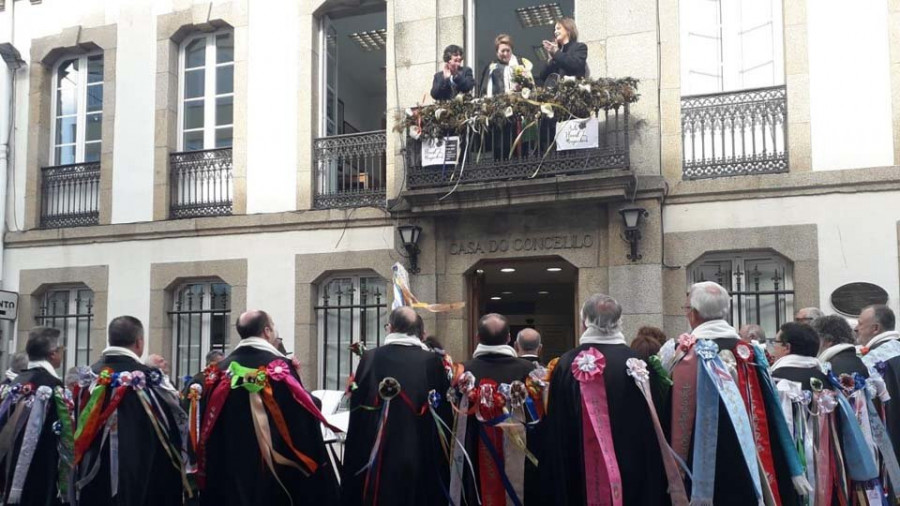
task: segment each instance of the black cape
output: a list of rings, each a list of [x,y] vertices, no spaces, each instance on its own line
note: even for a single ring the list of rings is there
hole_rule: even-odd
[[[356,385],[350,396],[351,413],[344,453],[342,476],[342,504],[348,506],[373,504],[376,499],[372,482],[364,498],[366,471],[360,472],[366,465],[376,439],[380,410],[372,410],[361,407],[381,406],[383,402],[378,394],[380,382],[387,376],[397,380],[413,407],[418,410],[427,403],[429,391],[434,390],[444,399],[450,383],[440,354],[412,346],[386,345],[365,352],[360,360],[354,378]],[[435,421],[427,410],[421,417],[399,396],[391,400],[381,453],[377,504],[381,506],[396,505],[428,505],[446,503],[445,489],[449,486],[449,467],[441,445]],[[437,412],[445,424],[452,426],[450,408],[448,402],[441,402]],[[372,469],[370,481],[374,481],[377,469]]]
[[[134,391],[127,393],[118,407],[119,469],[118,495],[111,497],[109,439],[104,443],[100,433],[95,437],[85,458],[76,469],[76,475],[79,480],[90,470],[99,457],[100,461],[99,473],[81,490],[79,504],[100,506],[105,505],[152,506],[166,504],[181,504],[183,488],[179,471],[173,464],[157,436],[151,421]],[[146,376],[151,369],[129,357],[123,356],[105,355],[90,368],[98,375],[103,368],[110,368],[113,372],[142,371]],[[174,412],[169,404],[160,402],[169,427],[168,436],[177,449],[181,447],[182,439],[178,430],[175,416],[184,416]],[[158,398],[168,394],[157,387],[148,387],[153,389]],[[109,388],[102,403],[105,408],[112,394]]]
[[[630,358],[640,358],[631,348],[622,344],[586,344],[569,351],[560,358],[551,376],[547,414],[542,422],[546,444],[539,464],[541,481],[544,485],[543,505],[586,505],[582,433],[582,403],[579,383],[571,372],[572,363],[580,352],[591,346],[604,355],[606,364],[603,375],[606,387],[609,413],[615,452],[621,476],[624,495],[623,505],[650,505],[669,504],[665,472],[649,409],[645,399],[627,372],[626,361]],[[659,378],[651,368],[651,384],[658,383]]]
[[[865,378],[869,377],[868,369],[858,355],[855,348],[849,348],[836,354],[828,361],[831,365],[833,373],[838,377],[842,374],[852,374],[857,373],[861,375]]]
[[[886,416],[886,428],[891,438],[891,441],[896,455],[900,455],[900,402],[896,401],[900,398],[900,355],[885,361],[881,373],[883,378],[888,392],[892,400],[884,404]],[[870,349],[873,350],[890,341],[884,341],[881,343],[877,344]]]
[[[19,505],[49,506],[60,504],[57,478],[59,458],[58,447],[59,437],[53,432],[53,425],[58,419],[55,402],[51,396],[46,405],[45,419],[26,478]],[[12,383],[13,388],[16,384],[22,385],[31,384],[33,393],[41,386],[47,386],[53,389],[62,386],[62,381],[41,367],[23,370]],[[0,463],[4,472],[2,498],[7,501],[25,433],[25,425],[14,440],[12,450]],[[1,421],[0,430],[5,429],[9,420],[8,417]],[[24,398],[13,408],[17,410],[24,408]]]
[[[488,379],[496,381],[498,385],[515,381],[524,381],[535,366],[531,361],[500,354],[486,354],[469,360],[463,363],[464,370],[472,372],[475,378],[476,386],[481,380]],[[474,415],[468,416],[466,434],[464,445],[474,467],[474,475],[479,478],[478,445],[480,444],[479,431],[480,421]],[[537,476],[537,471],[530,462],[526,459],[524,483],[525,482],[524,498],[519,498],[525,504],[537,504],[534,499],[539,492]],[[475,485],[472,481],[471,475],[468,471],[464,474],[463,483],[463,494],[468,505],[477,504]],[[528,431],[526,438],[528,449],[534,453],[540,462],[540,450],[535,447],[535,439],[539,437]]]
[[[307,477],[293,467],[275,464],[275,469],[282,484],[286,487],[289,497],[275,478],[264,461],[255,434],[250,405],[250,393],[244,388],[231,389],[205,446],[206,484],[200,495],[200,503],[206,505],[290,505],[292,497],[294,505],[310,504],[327,506],[336,504],[338,497],[336,477],[324,446],[320,421],[294,400],[287,386],[278,381],[271,381],[273,396],[283,415],[295,448],[319,464],[316,472]],[[290,360],[267,351],[249,347],[239,347],[219,363],[219,370],[224,373],[233,361],[247,368],[265,367],[274,360],[280,358],[290,365]],[[269,413],[268,418],[272,442],[276,451],[290,460],[298,461],[283,439]],[[208,402],[212,388],[204,392],[203,397]],[[299,381],[296,373],[291,367],[291,374]]]

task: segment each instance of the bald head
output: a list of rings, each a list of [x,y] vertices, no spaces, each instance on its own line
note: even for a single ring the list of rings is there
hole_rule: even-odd
[[[530,328],[527,328],[520,331],[517,335],[515,346],[518,355],[539,355],[540,351],[542,347],[540,334],[534,329]]]
[[[412,308],[407,306],[401,306],[392,311],[389,318],[389,322],[390,332],[413,336],[418,336],[419,328],[417,321],[418,316]]]
[[[510,333],[508,321],[504,316],[496,313],[490,313],[480,317],[478,329],[478,338],[481,343],[487,345],[504,345],[509,343],[510,337]]]
[[[277,333],[275,332],[274,325],[269,315],[265,311],[259,310],[248,310],[239,316],[236,323],[236,329],[241,338],[244,339],[251,337],[260,337],[272,342],[277,338]]]

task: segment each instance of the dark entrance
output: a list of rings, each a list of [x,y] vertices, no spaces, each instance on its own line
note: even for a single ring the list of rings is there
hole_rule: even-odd
[[[507,260],[484,260],[475,265],[467,275],[469,294],[468,301],[471,343],[472,350],[476,344],[477,322],[480,316],[487,313],[501,313],[509,319],[513,341],[519,331],[528,327],[534,328],[542,335],[543,351],[543,362],[547,362],[575,346],[577,315],[575,304],[575,296],[577,288],[577,268],[559,257],[535,258]]]

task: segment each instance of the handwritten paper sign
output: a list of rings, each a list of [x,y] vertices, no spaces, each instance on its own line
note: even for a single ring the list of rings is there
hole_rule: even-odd
[[[421,149],[422,166],[449,165],[456,165],[459,152],[459,137],[447,137],[443,139],[431,139],[423,142]]]
[[[562,121],[557,123],[557,150],[562,151],[578,149],[596,148],[599,146],[598,131],[598,121],[595,117],[583,120],[576,120]]]

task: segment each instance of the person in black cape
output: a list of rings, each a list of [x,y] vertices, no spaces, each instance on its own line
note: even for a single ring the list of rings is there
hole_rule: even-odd
[[[623,494],[622,505],[650,505],[669,504],[665,471],[648,404],[632,378],[627,373],[626,360],[640,357],[627,345],[620,330],[621,306],[612,298],[602,294],[594,294],[584,303],[581,313],[584,329],[579,346],[563,354],[553,368],[549,389],[549,403],[543,424],[544,436],[548,442],[541,456],[539,469],[543,486],[543,505],[587,505],[583,448],[582,401],[579,382],[571,372],[572,362],[583,351],[593,347],[607,359],[603,375],[605,383],[614,449],[622,481]],[[650,385],[658,383],[660,377],[650,368]]]
[[[471,68],[463,65],[464,51],[462,47],[452,44],[444,48],[442,69],[434,75],[431,95],[434,100],[451,100],[459,94],[465,94],[471,92],[475,86],[474,74]]]
[[[272,391],[272,398],[282,415],[294,448],[316,463],[315,470],[308,469],[283,438],[268,406],[264,407],[273,450],[306,470],[309,477],[293,466],[274,463],[275,476],[265,462],[254,427],[251,395],[262,395],[241,387],[231,389],[219,410],[220,414],[212,427],[207,428],[209,411],[214,409],[212,398],[215,385],[205,390],[203,396],[206,414],[201,432],[209,431],[208,441],[201,442],[201,460],[206,466],[198,472],[206,484],[201,486],[200,503],[204,505],[334,505],[338,500],[337,476],[326,452],[320,422],[316,414],[297,402],[284,381],[268,377],[267,382]],[[273,346],[278,336],[274,323],[265,311],[252,310],[239,315],[235,328],[242,339],[232,352],[218,364],[220,375],[216,383],[230,380],[226,374],[234,364],[249,369],[287,367],[290,375],[302,386],[296,367]]]
[[[539,76],[540,82],[545,82],[548,77],[555,74],[561,77],[569,76],[579,78],[590,77],[587,64],[588,48],[586,44],[577,41],[578,37],[578,31],[574,20],[570,18],[562,18],[555,24],[554,33],[554,42],[544,40],[542,43],[549,56],[546,66]]]
[[[44,421],[36,442],[32,459],[26,473],[18,504],[38,506],[48,506],[61,504],[61,495],[58,487],[59,455],[58,447],[59,437],[53,432],[53,427],[58,418],[54,396],[59,395],[55,390],[63,385],[56,372],[62,361],[63,347],[59,343],[60,332],[57,328],[35,327],[30,331],[26,344],[27,361],[10,386],[20,391],[25,384],[30,391],[30,395],[20,397],[15,406],[11,406],[9,415],[0,421],[0,433],[5,431],[15,410],[24,410],[26,402],[34,402],[33,397],[39,388],[44,387],[54,390],[50,398],[46,401]],[[11,490],[16,469],[22,456],[23,443],[26,430],[24,426],[21,431],[8,441],[9,448],[2,448],[3,457],[0,464],[6,464],[3,480],[2,498],[5,504],[9,503]]]
[[[900,398],[900,354],[895,351],[888,352],[886,356],[882,355],[885,350],[878,350],[885,346],[896,348],[896,344],[888,344],[900,341],[900,334],[895,330],[896,320],[894,312],[885,305],[874,305],[865,308],[860,314],[856,328],[857,340],[858,344],[862,345],[863,361],[870,370],[874,368],[882,375],[888,392],[893,400],[884,404],[885,416],[885,425],[893,446],[896,455],[900,455],[900,402],[896,401]]]
[[[485,380],[493,380],[497,385],[510,384],[515,381],[524,382],[535,366],[532,362],[518,357],[514,348],[510,346],[510,331],[508,321],[504,316],[494,313],[490,313],[481,317],[478,324],[477,338],[479,342],[471,358],[463,363],[463,371],[472,373],[477,386]],[[479,460],[479,446],[484,444],[479,435],[480,424],[475,415],[469,415],[467,419],[466,437],[463,443],[474,467],[474,474],[480,481],[482,476]],[[531,504],[538,489],[537,469],[526,459],[524,481],[525,486],[524,497],[518,498],[525,504]],[[465,503],[476,504],[476,486],[481,490],[481,486],[473,481],[469,472],[465,472],[462,481]],[[530,452],[540,454],[539,449],[535,448],[531,433],[527,433],[526,438]]]
[[[426,407],[431,391],[444,397],[450,385],[448,371],[442,360],[443,355],[430,350],[417,336],[421,334],[414,309],[404,306],[393,310],[389,317],[388,334],[380,347],[364,351],[351,382],[350,407],[351,411],[342,467],[342,504],[348,506],[378,503],[379,506],[433,504],[445,503],[449,477],[448,462],[441,445],[437,423]],[[366,469],[378,431],[386,386],[390,381],[385,378],[394,378],[403,396],[391,399],[376,462]],[[451,422],[449,403],[442,401],[436,409],[437,414],[448,427]]]
[[[118,431],[118,491],[114,496],[111,489],[111,465],[110,438],[102,438],[103,428],[94,436],[85,457],[75,469],[75,480],[81,482],[78,504],[97,506],[109,505],[148,506],[181,504],[183,499],[182,465],[179,454],[173,459],[166,451],[136,392],[131,391],[124,396],[116,411]],[[161,371],[147,367],[139,360],[144,350],[144,331],[142,323],[132,316],[120,316],[110,322],[108,328],[108,347],[102,351],[101,357],[91,368],[94,374],[103,377],[107,369],[115,373],[140,371],[147,379],[146,387],[158,401],[158,406],[166,420],[158,419],[157,423],[172,448],[181,448],[183,437],[178,428],[179,420],[183,421],[185,416],[177,404],[177,399],[159,386],[162,376]],[[104,408],[109,404],[113,389],[108,387],[101,402]],[[100,466],[94,477],[90,478],[95,465]]]
[[[815,319],[811,324],[812,328],[817,332],[821,341],[821,347],[818,357],[821,362],[830,364],[832,372],[838,377],[842,374],[858,374],[867,379],[870,373],[858,354],[855,344],[855,337],[849,323],[842,317],[838,315],[827,315]]]

